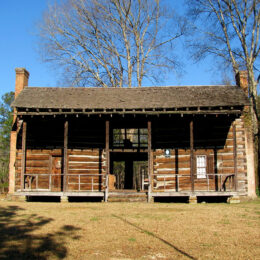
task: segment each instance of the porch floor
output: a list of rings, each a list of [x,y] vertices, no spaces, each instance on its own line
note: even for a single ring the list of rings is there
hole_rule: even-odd
[[[195,192],[187,191],[181,191],[177,192],[171,191],[173,192],[151,192],[149,197],[187,197],[191,196],[202,197],[213,197],[211,196],[218,197],[223,196],[227,197],[236,196],[246,196],[246,193],[235,192],[223,191],[193,191]],[[62,192],[40,191],[17,191],[12,195],[21,196],[54,196],[61,197],[65,196],[70,197],[104,197],[106,192],[102,191],[93,191],[71,192]],[[148,191],[126,190],[114,190],[108,192],[108,198],[117,197],[148,197]]]
[[[59,196],[76,197],[104,197],[104,192],[94,192],[90,191],[74,192],[60,192],[42,191],[25,191],[21,192],[17,192],[13,194],[15,195],[24,196]]]

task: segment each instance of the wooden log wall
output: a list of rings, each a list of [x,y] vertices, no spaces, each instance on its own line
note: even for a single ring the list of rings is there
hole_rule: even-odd
[[[208,175],[208,178],[196,178],[196,155],[207,155],[207,173],[234,175],[237,169],[237,191],[243,193],[247,192],[246,166],[245,141],[245,136],[243,118],[239,118],[235,120],[227,118],[222,118],[218,119],[214,118],[210,119],[198,118],[194,120],[194,146],[195,150],[194,157],[195,170],[194,187],[195,191],[235,191],[235,176],[223,177],[215,177]],[[154,133],[153,156],[154,177],[153,178],[153,191],[191,191],[190,162],[190,150],[188,146],[188,137],[187,133],[188,125],[188,120],[185,122],[184,120],[174,128],[174,121],[172,124],[168,122],[169,127],[163,124],[155,125]],[[235,168],[234,156],[234,139],[233,124],[235,124],[237,159],[237,167]],[[166,148],[170,150],[170,156],[166,157],[164,153]],[[183,128],[183,124],[186,124],[186,129],[179,133],[180,129],[180,124]],[[164,131],[168,139],[168,145],[164,141]],[[185,139],[182,144],[180,138]],[[173,134],[170,135],[171,128]]]
[[[105,173],[105,151],[104,147],[105,133],[105,124],[101,121],[68,119],[68,137],[67,162],[67,176],[63,179],[64,167],[64,118],[52,118],[48,120],[45,118],[34,118],[28,120],[27,138],[26,143],[27,145],[25,163],[25,190],[40,190],[61,191],[65,190],[64,185],[67,191],[85,191],[89,190],[98,191],[103,190],[104,186],[103,176],[100,176]],[[19,190],[21,186],[22,143],[21,142],[21,132],[18,136],[16,160],[15,167],[16,165],[15,189]],[[55,163],[59,165],[56,170]],[[62,183],[64,179],[67,183]],[[51,176],[50,174],[56,174]]]
[[[49,189],[50,182],[48,174],[52,173],[51,172],[51,158],[54,156],[62,156],[62,149],[27,149],[26,153],[25,168],[25,189],[29,189],[30,177],[27,176],[28,173],[31,176],[38,175],[38,188],[36,185],[36,176],[31,181],[31,189],[35,189],[37,188],[41,190],[45,190]],[[18,190],[20,189],[21,160],[22,156],[22,150],[18,148],[17,152],[16,159],[15,167],[16,165],[15,185],[15,189]]]
[[[105,176],[106,170],[105,149],[86,149],[82,150],[74,149],[69,149],[68,152],[68,191],[99,191],[104,190],[105,186]]]
[[[100,191],[104,189],[104,182],[106,165],[105,152],[103,149],[86,149],[82,150],[76,149],[68,149],[68,165],[67,188],[68,191],[89,191],[91,190]],[[62,157],[62,149],[49,149],[51,150],[43,149],[29,149],[26,153],[25,182],[25,189],[29,189],[36,190],[36,188],[40,190],[47,190],[52,188],[49,174],[52,173],[52,163],[53,157]],[[21,162],[22,154],[22,150],[18,148],[16,159],[16,170],[15,183],[16,191],[20,189]],[[36,175],[38,175],[38,186],[36,183]],[[29,186],[30,179],[28,175],[33,177]],[[60,188],[61,190],[62,184],[60,184]],[[59,187],[56,187],[56,192]],[[60,178],[60,182],[61,183],[62,178]]]

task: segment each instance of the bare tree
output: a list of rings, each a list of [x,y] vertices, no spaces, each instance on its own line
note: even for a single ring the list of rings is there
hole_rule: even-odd
[[[51,5],[44,15],[40,28],[40,37],[41,47],[44,51],[44,57],[45,61],[57,63],[65,69],[66,74],[70,76],[74,84],[79,85],[90,85],[108,87],[120,87],[125,86],[132,87],[134,83],[141,87],[144,77],[153,77],[155,68],[160,68],[161,71],[166,68],[171,69],[175,67],[177,63],[172,54],[173,41],[182,36],[185,30],[185,23],[180,24],[180,19],[172,19],[173,13],[168,12],[167,8],[162,7],[159,0],[68,0],[58,4]],[[171,27],[171,31],[166,29]]]
[[[189,14],[193,19],[194,31],[198,37],[193,38],[189,43],[192,48],[193,56],[196,60],[200,60],[208,55],[216,57],[226,64],[231,66],[235,75],[241,70],[247,70],[248,76],[248,93],[251,103],[251,114],[252,130],[255,146],[255,155],[257,158],[259,152],[258,123],[259,119],[257,111],[257,101],[258,103],[257,88],[257,73],[259,76],[259,63],[260,43],[259,39],[260,29],[260,0],[189,0]],[[255,157],[255,168],[257,171],[258,165],[258,161]]]
[[[253,107],[254,127],[254,134],[258,134],[257,119],[257,84],[256,75],[260,72],[258,68],[259,64],[260,40],[259,42],[260,14],[260,0],[188,0],[188,4],[189,14],[192,20],[194,34],[192,34],[189,44],[192,49],[193,58],[198,61],[210,55],[218,58],[227,65],[231,65],[235,75],[241,70],[247,70],[249,87],[248,92]]]

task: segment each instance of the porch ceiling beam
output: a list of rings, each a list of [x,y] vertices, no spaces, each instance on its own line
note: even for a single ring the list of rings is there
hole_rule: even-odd
[[[29,112],[23,111],[19,111],[18,110],[17,115],[21,116],[26,115],[47,115],[45,116],[52,115],[50,116],[57,115],[101,115],[99,114],[106,115],[124,115],[128,114],[145,115],[159,115],[157,114],[164,115],[168,115],[172,114],[179,115],[177,114],[190,115],[226,115],[230,115],[234,114],[235,115],[239,114],[238,115],[242,113],[242,110],[211,110],[207,111],[199,110],[194,111],[190,110],[179,110],[177,111],[151,111],[147,112],[139,111],[135,111],[115,112],[96,112],[98,111],[92,112],[64,112],[66,111],[58,112],[53,112],[43,111],[35,112],[27,111]]]

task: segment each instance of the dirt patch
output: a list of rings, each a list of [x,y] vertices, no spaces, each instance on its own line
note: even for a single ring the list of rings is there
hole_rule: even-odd
[[[185,204],[133,203],[52,203],[18,202],[0,201],[0,259],[260,259],[260,199],[253,201],[245,202],[236,205],[222,204],[201,204],[193,205]]]

